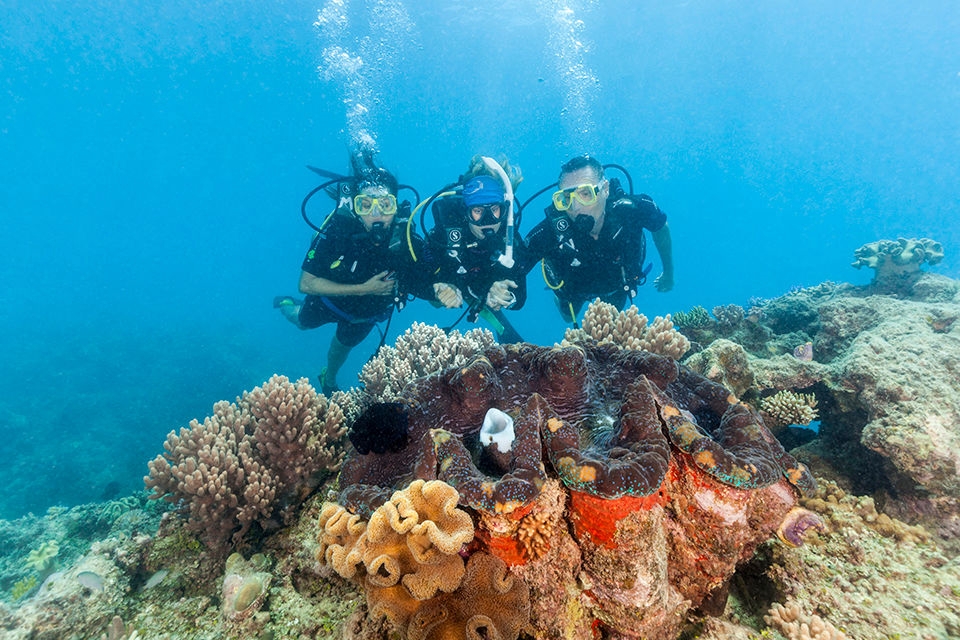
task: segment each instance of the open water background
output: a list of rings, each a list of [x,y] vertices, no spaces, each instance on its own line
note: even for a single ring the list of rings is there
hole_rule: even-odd
[[[278,372],[294,378],[318,373],[333,328],[299,333],[270,307],[274,294],[293,293],[311,233],[299,216],[300,201],[318,182],[305,164],[345,172],[350,140],[365,131],[377,141],[380,161],[425,196],[459,176],[474,153],[506,154],[525,171],[521,200],[555,179],[561,162],[585,150],[630,169],[637,190],[650,194],[668,214],[674,241],[677,287],[666,295],[644,286],[636,303],[648,316],[770,297],[827,280],[866,283],[872,274],[850,269],[854,248],[881,238],[932,237],[944,243],[947,257],[934,270],[958,278],[960,237],[960,7],[954,2],[847,1],[685,2],[491,0],[483,4],[434,0],[126,1],[0,0],[0,443],[0,518],[121,495],[141,488],[147,460],[161,452],[165,434]],[[528,340],[548,345],[561,338],[564,328],[535,271],[530,275],[531,300],[511,317]],[[393,320],[391,340],[416,319],[448,325],[457,315],[416,303]],[[355,351],[340,380],[346,383],[376,346],[375,336]],[[520,231],[530,230],[544,201],[530,206]]]

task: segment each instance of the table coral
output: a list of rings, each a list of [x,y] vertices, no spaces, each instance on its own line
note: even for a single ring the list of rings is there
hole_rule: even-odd
[[[407,408],[408,444],[400,451],[347,456],[341,475],[340,506],[328,506],[322,519],[323,560],[340,571],[353,562],[354,577],[366,572],[368,602],[392,602],[393,610],[371,605],[371,615],[387,615],[401,624],[426,606],[407,589],[403,598],[395,586],[373,587],[365,554],[348,551],[364,545],[359,523],[387,509],[385,493],[437,479],[456,489],[459,512],[470,517],[476,530],[464,553],[498,556],[535,596],[528,622],[537,638],[570,637],[598,628],[628,637],[673,638],[679,632],[687,612],[720,594],[737,566],[774,533],[801,493],[814,489],[813,477],[784,451],[763,424],[759,415],[721,386],[681,366],[672,357],[588,341],[582,344],[548,348],[524,344],[491,347],[466,364],[411,381],[397,400]],[[514,439],[482,443],[479,436],[485,415],[493,407],[513,419]],[[388,552],[409,555],[402,544]],[[345,544],[329,539],[329,535],[342,536]]]

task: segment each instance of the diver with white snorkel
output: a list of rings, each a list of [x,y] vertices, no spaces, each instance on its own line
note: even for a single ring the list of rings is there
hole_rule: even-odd
[[[433,229],[423,231],[432,250],[434,265],[433,286],[438,302],[448,308],[467,307],[462,316],[473,322],[482,317],[491,327],[501,342],[519,342],[524,341],[504,315],[504,309],[518,310],[526,300],[526,273],[525,246],[516,229],[519,225],[519,211],[514,200],[514,190],[523,178],[519,169],[504,161],[505,167],[491,157],[477,156],[472,161],[468,172],[456,183],[448,185],[421,204],[421,227],[426,209],[430,207],[434,221]]]

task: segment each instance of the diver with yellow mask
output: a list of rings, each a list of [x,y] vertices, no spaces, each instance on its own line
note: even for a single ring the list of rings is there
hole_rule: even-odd
[[[385,338],[392,312],[403,307],[411,295],[430,300],[435,299],[428,264],[416,257],[425,253],[424,239],[409,230],[410,204],[396,199],[401,186],[392,174],[374,163],[372,149],[361,148],[351,156],[352,176],[338,176],[319,170],[314,170],[333,179],[309,193],[301,209],[305,220],[317,230],[302,264],[298,290],[307,296],[300,302],[289,296],[278,296],[273,303],[289,321],[302,329],[310,329],[331,323],[338,325],[328,350],[326,366],[320,374],[321,391],[326,395],[338,390],[337,376],[353,347],[361,343],[379,322],[387,321],[387,329],[381,332],[381,345]],[[319,227],[312,224],[306,212],[307,203],[314,194],[326,190],[337,202],[335,209]]]

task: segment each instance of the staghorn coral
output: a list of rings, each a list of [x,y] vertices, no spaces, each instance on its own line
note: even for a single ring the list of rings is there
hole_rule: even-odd
[[[182,506],[189,529],[200,533],[208,548],[222,552],[230,542],[238,543],[255,522],[264,522],[275,514],[287,520],[323,476],[339,469],[343,453],[336,453],[345,433],[339,408],[314,392],[304,378],[293,384],[284,376],[273,376],[265,385],[246,394],[234,404],[223,401],[214,405],[214,412],[201,423],[194,419],[188,428],[168,434],[164,447],[166,452],[149,463],[150,474],[144,478],[146,487],[153,490],[152,500],[160,498]]]
[[[679,360],[690,348],[690,341],[675,329],[669,314],[665,317],[657,316],[652,323],[632,305],[626,311],[619,311],[612,305],[596,299],[588,307],[584,315],[583,330],[568,329],[565,335],[565,343],[577,344],[591,339],[601,343],[612,343],[624,349],[647,351]]]
[[[388,401],[397,397],[408,382],[415,378],[453,366],[458,366],[496,341],[493,334],[487,329],[472,329],[462,334],[455,330],[448,334],[437,326],[416,322],[397,339],[394,347],[383,347],[378,354],[363,366],[360,375],[366,393],[376,401]]]
[[[844,640],[847,636],[827,621],[815,614],[808,615],[802,611],[800,605],[795,602],[789,601],[785,604],[775,603],[764,618],[767,624],[781,632],[789,640]]]
[[[788,390],[782,390],[769,397],[762,399],[760,405],[764,421],[772,428],[793,425],[808,425],[818,417],[817,406],[817,400],[813,394],[801,394]]]

